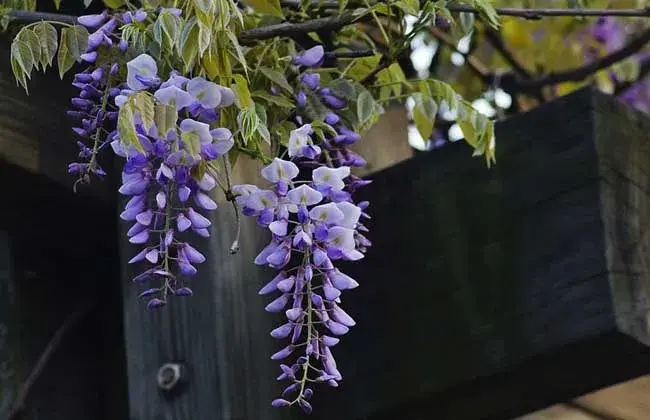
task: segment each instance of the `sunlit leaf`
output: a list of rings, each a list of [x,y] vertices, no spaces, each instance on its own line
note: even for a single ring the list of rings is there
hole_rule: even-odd
[[[60,77],[63,78],[64,74],[70,69],[78,58],[87,50],[88,42],[88,32],[85,27],[77,25],[70,27],[66,27],[61,30],[61,39],[59,44],[59,48],[57,61]]]

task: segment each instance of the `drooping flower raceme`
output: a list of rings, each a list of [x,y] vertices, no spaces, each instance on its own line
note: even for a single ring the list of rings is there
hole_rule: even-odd
[[[359,135],[347,126],[336,112],[347,107],[347,101],[328,89],[320,87],[320,76],[316,73],[305,72],[299,79],[301,87],[296,93],[297,111],[294,120],[299,127],[289,133],[286,153],[291,160],[276,159],[262,170],[263,177],[273,184],[271,189],[262,189],[252,185],[240,185],[233,188],[244,214],[255,218],[258,224],[269,229],[272,235],[271,241],[256,258],[255,264],[272,266],[280,272],[260,290],[260,294],[275,293],[276,297],[265,307],[268,312],[285,312],[286,321],[270,333],[275,338],[289,342],[270,358],[283,361],[278,379],[290,381],[281,397],[271,403],[276,407],[299,405],[307,414],[313,410],[309,401],[312,394],[311,383],[326,383],[335,387],[342,378],[331,350],[356,322],[341,307],[341,292],[358,286],[357,282],[335,267],[338,260],[357,261],[372,243],[361,233],[368,230],[359,220],[366,216],[367,202],[355,203],[352,193],[369,182],[351,175],[350,166],[365,166],[366,160],[348,148],[360,139]],[[324,118],[324,122],[333,127],[335,133],[328,133],[324,139],[317,140],[304,109],[310,94],[315,94],[330,111]],[[324,60],[323,46],[317,46],[295,57],[293,63],[303,67],[319,67]],[[298,180],[299,167],[311,173],[311,180]]]
[[[148,307],[153,308],[164,305],[169,294],[185,296],[192,293],[181,278],[196,275],[196,265],[205,261],[205,257],[183,237],[189,231],[203,237],[209,237],[210,220],[201,213],[217,209],[217,203],[208,195],[217,185],[216,173],[205,171],[199,180],[192,175],[197,168],[225,155],[234,145],[232,133],[224,127],[212,129],[208,123],[200,121],[203,110],[217,116],[217,108],[232,104],[229,100],[230,90],[201,78],[183,80],[174,72],[166,82],[161,84],[151,57],[142,54],[127,64],[127,84],[131,94],[143,90],[153,90],[153,97],[158,102],[172,107],[182,115],[200,109],[197,119],[179,117],[176,126],[163,133],[154,125],[146,129],[142,121],[136,123],[141,150],[132,145],[126,146],[118,137],[111,142],[115,153],[127,159],[122,175],[123,185],[118,192],[131,197],[120,218],[133,223],[128,233],[130,242],[144,247],[128,263],[146,262],[151,266],[133,279],[137,282],[159,280],[161,285],[146,290],[140,295],[150,297]],[[204,93],[217,91],[224,95],[213,95],[207,103]],[[124,106],[124,100],[116,99],[117,106]]]
[[[350,201],[345,181],[350,175],[350,168],[345,166],[334,168],[320,166],[312,171],[312,180],[296,181],[300,169],[294,162],[276,158],[262,170],[262,176],[273,185],[269,190],[250,185],[235,186],[237,201],[245,214],[256,218],[258,224],[268,229],[272,235],[271,241],[254,260],[256,264],[267,265],[279,270],[278,275],[260,290],[260,294],[275,294],[275,298],[265,307],[268,312],[284,312],[287,321],[271,332],[271,337],[289,342],[270,358],[282,361],[280,380],[286,379],[290,382],[283,393],[283,397],[272,401],[275,407],[297,404],[306,412],[311,412],[310,398],[312,394],[311,382],[323,382],[335,387],[342,378],[331,350],[355,322],[341,307],[341,291],[356,288],[357,282],[337,269],[334,264],[339,260],[360,260],[366,245],[358,231],[363,210]],[[307,124],[291,133],[292,136],[304,136],[311,128]],[[305,140],[301,140],[301,150],[309,146]],[[293,359],[290,363],[283,361]]]

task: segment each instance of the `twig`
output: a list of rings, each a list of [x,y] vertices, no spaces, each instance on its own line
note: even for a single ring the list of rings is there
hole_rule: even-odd
[[[75,16],[55,13],[48,13],[27,11],[17,10],[12,10],[7,13],[7,15],[10,19],[18,21],[30,22],[47,21],[58,22],[73,25],[77,23],[77,17]]]
[[[477,58],[473,55],[464,53],[458,50],[457,44],[451,36],[434,27],[430,27],[429,30],[430,34],[436,38],[440,42],[454,49],[454,51],[462,55],[465,59],[470,69],[487,84],[491,84],[493,80],[490,70]]]
[[[506,8],[494,8],[499,15],[508,16],[512,16],[535,20],[545,16],[553,17],[582,16],[616,16],[639,17],[646,17],[650,16],[650,8],[646,9],[584,9],[562,8],[542,8],[536,9],[504,7]],[[452,12],[461,12],[477,14],[482,12],[471,5],[459,4],[450,4],[445,7]],[[338,0],[315,0],[313,4],[314,8],[327,9],[337,9],[341,6]],[[281,0],[281,5],[285,7],[297,8],[301,6],[300,0]]]
[[[528,80],[516,79],[513,88],[521,90],[529,90],[538,89],[545,86],[571,81],[580,81],[593,74],[633,55],[646,45],[650,40],[650,28],[617,51],[585,65],[567,71],[552,73],[542,77]]]
[[[532,74],[515,58],[513,53],[508,48],[505,44],[500,34],[492,28],[486,27],[485,34],[486,38],[496,51],[498,51],[504,59],[513,69],[517,73],[522,77],[528,79],[532,78]]]
[[[43,371],[51,357],[61,344],[63,337],[92,309],[93,305],[89,300],[80,305],[78,309],[67,317],[63,324],[59,328],[48,343],[31,372],[24,382],[8,416],[7,420],[14,420],[23,409],[28,394],[34,383]]]
[[[495,11],[502,16],[511,16],[520,17],[526,19],[537,20],[544,16],[551,17],[591,16],[610,16],[633,17],[646,17],[650,16],[650,8],[642,9],[583,9],[561,8],[547,8],[535,9],[513,8],[495,8]],[[463,12],[477,14],[481,12],[474,7],[467,5],[448,5],[447,9],[453,12]]]
[[[326,55],[327,57],[338,58],[358,58],[372,56],[376,54],[376,52],[372,50],[366,49],[367,50],[345,51],[339,51],[327,52]]]
[[[348,11],[339,15],[315,19],[297,23],[283,23],[274,25],[270,25],[242,31],[239,35],[238,39],[241,44],[249,44],[254,41],[272,38],[278,36],[290,36],[299,33],[307,33],[322,30],[335,30],[355,23],[369,16],[360,16]]]

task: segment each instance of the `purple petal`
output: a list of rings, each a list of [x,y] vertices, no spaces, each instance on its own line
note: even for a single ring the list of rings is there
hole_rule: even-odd
[[[288,295],[284,294],[283,294],[268,304],[264,309],[268,312],[278,312],[282,311],[288,302]]]

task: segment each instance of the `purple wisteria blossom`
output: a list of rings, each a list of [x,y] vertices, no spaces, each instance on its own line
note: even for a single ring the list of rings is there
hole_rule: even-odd
[[[606,54],[610,54],[615,51],[623,47],[627,41],[629,36],[634,34],[629,30],[623,20],[613,17],[599,17],[595,23],[588,28],[588,35],[595,41],[598,48],[588,47],[585,54],[586,61],[592,61]],[[633,107],[647,113],[650,113],[650,81],[644,80],[634,84],[619,95],[619,99]],[[650,60],[650,55],[641,51],[628,59],[633,60],[637,60],[640,64]],[[611,71],[609,75],[611,82],[615,85],[623,82],[615,72]]]
[[[268,312],[284,312],[287,321],[270,332],[272,337],[288,342],[270,358],[283,361],[278,379],[290,382],[280,397],[271,403],[275,407],[298,405],[306,414],[311,412],[312,383],[325,383],[336,387],[342,378],[331,350],[356,322],[341,307],[341,291],[358,287],[356,281],[334,266],[339,261],[356,261],[362,259],[371,242],[362,233],[367,231],[360,218],[370,218],[365,212],[368,202],[355,203],[353,195],[356,190],[369,183],[351,174],[351,166],[365,166],[366,160],[348,148],[360,139],[360,135],[346,125],[336,112],[347,107],[349,103],[327,88],[321,88],[319,74],[306,72],[299,79],[300,86],[296,96],[298,107],[294,120],[298,127],[290,132],[285,152],[288,159],[276,158],[262,170],[262,176],[272,184],[267,190],[253,185],[238,185],[232,189],[244,215],[256,218],[257,224],[271,231],[272,239],[256,258],[254,263],[275,268],[279,273],[260,290],[260,294],[275,294],[274,299],[265,307]],[[322,120],[335,131],[318,138],[304,110],[307,100],[307,92],[317,95],[325,106],[331,110]],[[293,62],[304,67],[319,67],[324,59],[323,47],[317,46],[293,58]],[[300,169],[311,174],[309,179],[299,179]]]
[[[205,261],[205,257],[185,239],[185,233],[190,231],[202,237],[209,237],[210,220],[201,213],[217,209],[217,203],[209,196],[217,184],[216,173],[204,172],[199,180],[192,174],[201,163],[208,163],[225,155],[234,145],[232,133],[226,128],[211,129],[209,124],[198,119],[180,117],[177,126],[165,133],[159,133],[155,125],[146,130],[141,121],[135,123],[141,148],[124,144],[115,133],[111,145],[116,154],[126,159],[122,175],[122,185],[118,191],[123,195],[131,197],[120,216],[123,220],[134,223],[127,233],[130,242],[143,248],[128,263],[145,262],[150,266],[134,278],[133,282],[159,281],[161,285],[145,290],[140,296],[149,298],[148,308],[155,308],[165,305],[170,294],[181,296],[191,295],[192,291],[183,283],[183,277],[190,277],[197,273],[196,265]],[[127,63],[127,84],[129,91],[121,91],[127,101],[129,95],[138,90],[154,90],[153,96],[157,102],[174,106],[182,114],[191,114],[191,109],[213,110],[216,116],[215,108],[232,102],[222,100],[222,96],[213,92],[231,93],[229,89],[201,78],[181,82],[175,72],[162,84],[158,78],[155,62],[151,57],[143,54]],[[184,136],[190,136],[198,141],[201,150],[193,150],[183,140]],[[123,102],[116,97],[116,106],[122,106]]]
[[[260,290],[260,294],[278,293],[276,297],[265,307],[268,312],[285,312],[286,322],[271,332],[271,336],[280,340],[288,339],[288,344],[270,357],[274,360],[284,360],[296,354],[294,363],[281,365],[282,372],[278,379],[286,379],[291,382],[283,393],[283,398],[274,400],[273,405],[277,407],[298,404],[306,413],[312,410],[308,401],[312,393],[310,383],[323,382],[335,387],[342,378],[330,349],[356,322],[339,306],[341,291],[358,287],[357,282],[337,269],[334,264],[339,260],[360,260],[369,242],[360,232],[364,228],[359,219],[364,215],[362,208],[350,201],[345,180],[350,177],[350,168],[345,166],[334,168],[320,166],[312,171],[312,180],[298,181],[299,168],[294,162],[275,158],[272,163],[262,169],[262,176],[273,185],[269,190],[249,185],[236,186],[237,201],[245,214],[256,218],[258,224],[268,229],[272,235],[271,241],[254,260],[256,264],[269,266],[279,270],[279,274]],[[292,133],[309,131],[301,127]]]

